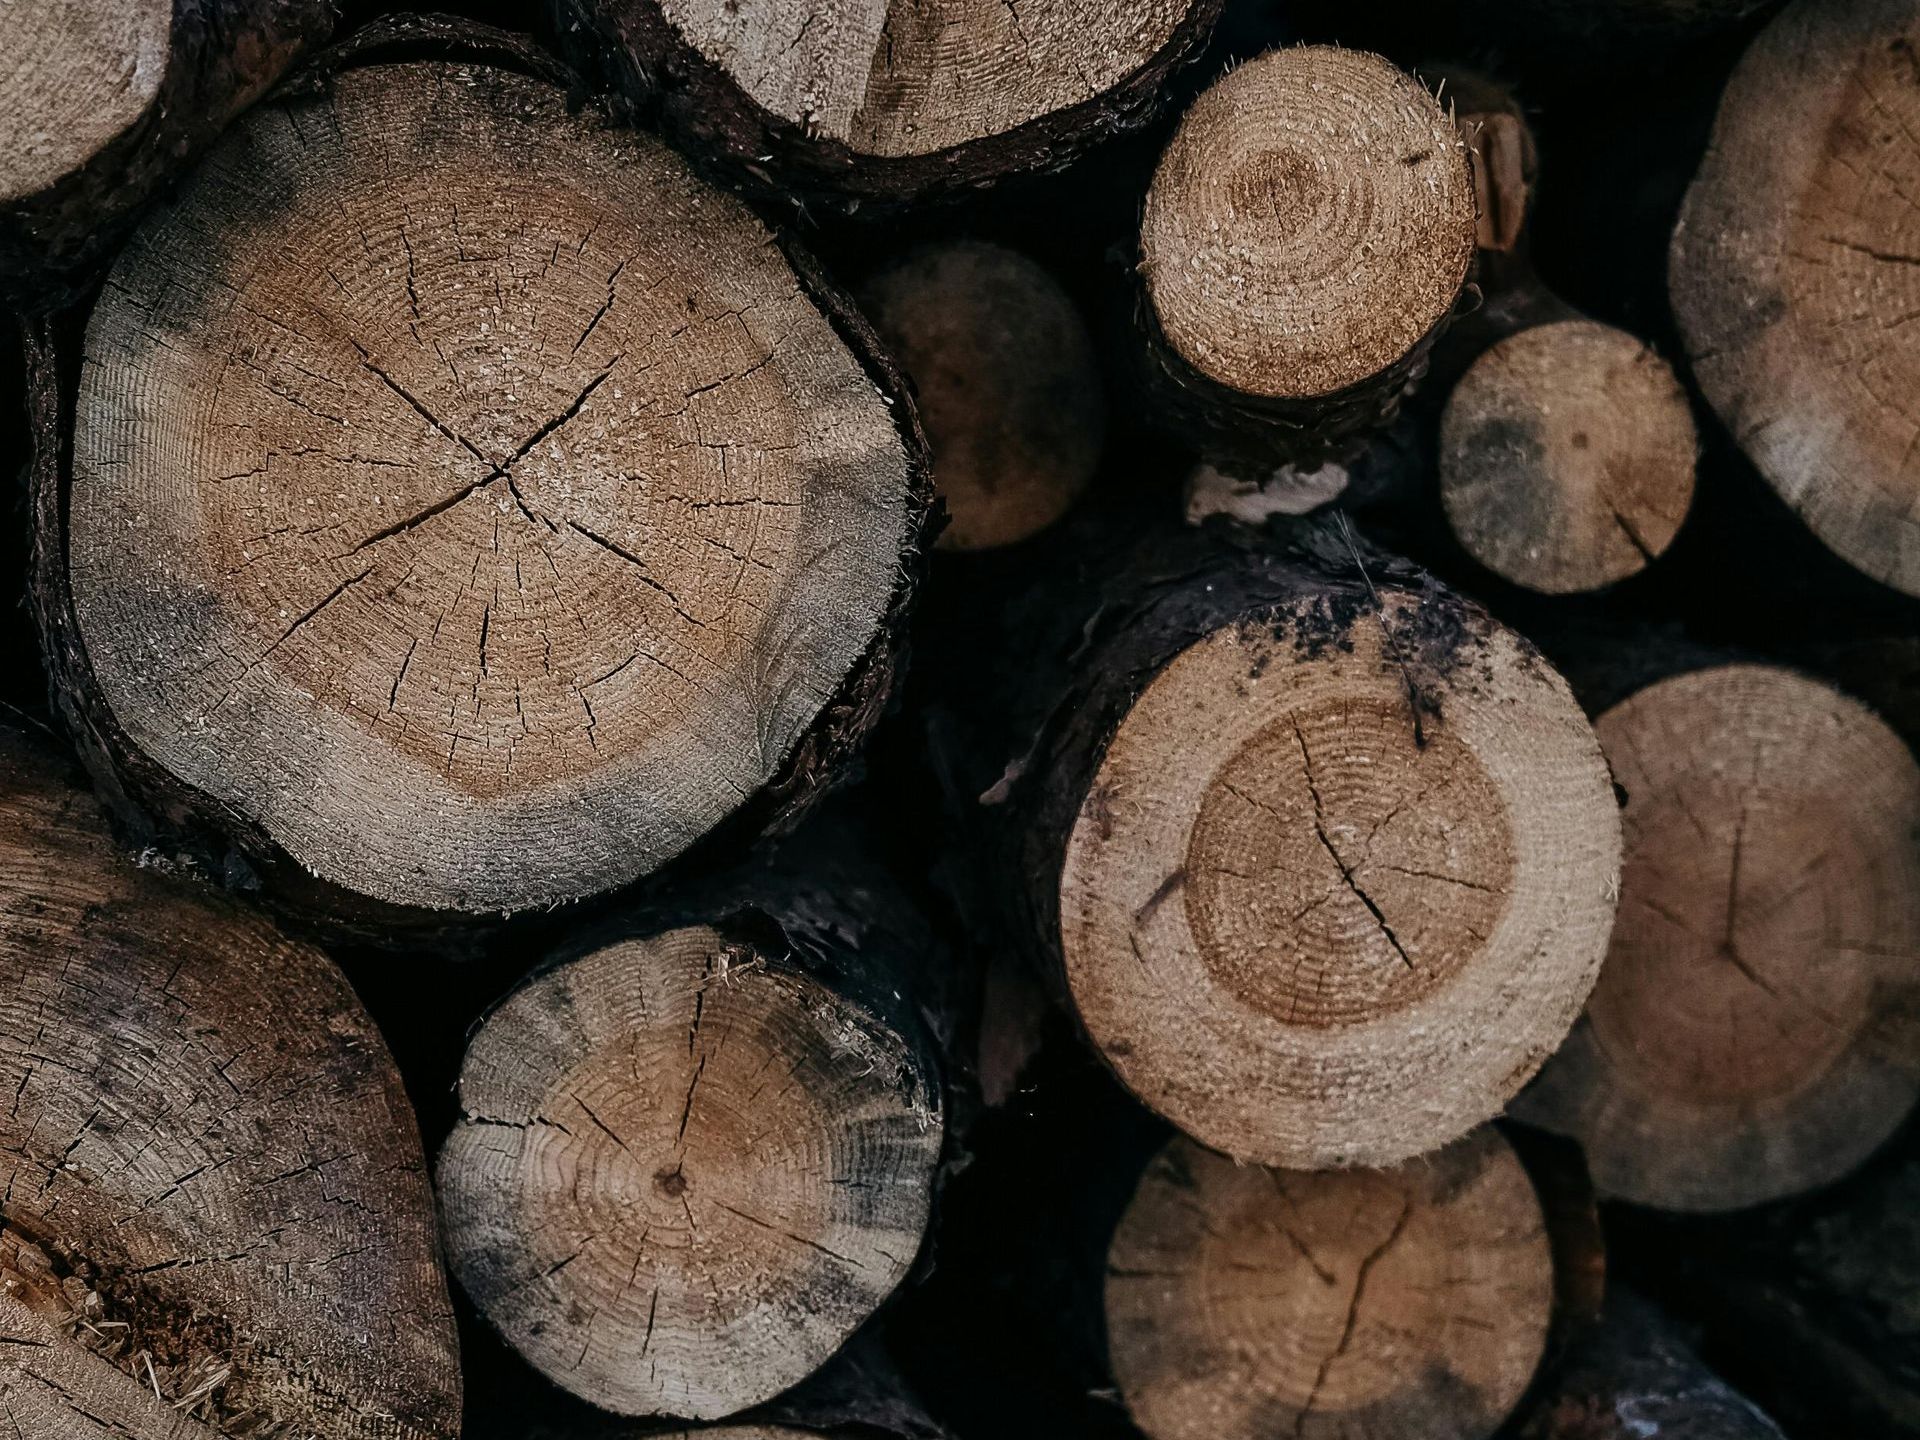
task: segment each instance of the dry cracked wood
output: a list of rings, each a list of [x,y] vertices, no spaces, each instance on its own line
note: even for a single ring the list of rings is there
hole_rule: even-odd
[[[1920,416],[1911,397],[1920,386],[1920,340],[1908,321],[1920,307],[1920,227],[1912,199],[1920,174],[1920,18],[1904,0],[1798,0],[1770,24],[1740,63],[1725,93],[1708,155],[1688,195],[1671,249],[1671,296],[1701,388],[1758,469],[1826,545],[1857,568],[1908,594],[1920,594]]]
[[[1729,1210],[1809,1189],[1844,1175],[1885,1139],[1910,1111],[1920,1090],[1907,1024],[1920,978],[1920,859],[1912,842],[1920,817],[1920,768],[1898,737],[1867,709],[1831,688],[1783,669],[1729,664],[1656,682],[1603,714],[1595,725],[1625,797],[1625,856],[1613,944],[1582,1023],[1513,1111],[1581,1140],[1601,1193],[1671,1210]]]
[[[61,300],[84,267],[109,254],[126,221],[234,116],[258,97],[309,48],[323,42],[333,23],[333,7],[324,0],[35,0],[0,6],[0,293],[16,304],[39,308]]]
[[[924,246],[889,263],[860,286],[861,303],[912,379],[933,453],[935,483],[952,519],[937,542],[943,549],[976,550],[1016,543],[1054,523],[1082,495],[1100,460],[1107,418],[1102,378],[1092,339],[1074,302],[1044,268],[1018,252],[982,242],[956,241]]]
[[[454,1269],[484,1314],[534,1366],[580,1397],[619,1414],[722,1418],[769,1400],[822,1365],[905,1277],[926,1226],[944,1126],[938,1072],[915,1015],[898,999],[907,965],[871,927],[866,891],[853,886],[792,890],[599,944],[543,973],[504,1002],[476,1033],[460,1077],[461,1118],[440,1157],[438,1172]]]
[[[849,205],[895,202],[987,183],[1014,172],[1058,168],[1098,140],[1145,124],[1165,97],[1168,77],[1203,45],[1221,8],[1220,0],[803,0],[556,0],[561,38],[697,153],[717,156],[759,182]]]
[[[384,1045],[344,980],[325,958],[237,908],[186,891],[119,858],[94,802],[66,784],[51,749],[12,733],[0,737],[0,1076],[10,1101],[0,1125],[0,1408],[21,1440],[205,1440],[214,1435],[308,1435],[320,1440],[452,1440],[460,1427],[459,1366],[424,1165],[412,1114]]]
[[[433,910],[501,911],[587,895],[649,873],[736,813],[748,831],[807,799],[869,725],[890,682],[894,637],[927,504],[923,441],[893,371],[834,292],[736,200],[706,186],[661,143],[569,113],[562,91],[516,73],[469,64],[415,63],[347,69],[321,93],[259,109],[217,148],[174,208],[141,231],[91,316],[74,415],[64,578],[58,534],[42,534],[42,622],[90,761],[152,815],[186,808],[267,864],[284,854],[347,895]],[[56,524],[53,424],[42,413],[40,516]]]
[[[1032,779],[1019,810],[1024,929],[1054,961],[1085,1030],[1131,1090],[1192,1136],[1239,1159],[1297,1167],[1395,1163],[1448,1142],[1496,1113],[1567,1034],[1598,972],[1611,923],[1618,858],[1618,813],[1594,735],[1560,678],[1521,639],[1410,567],[1318,531],[1315,552],[1232,545],[1197,559],[1164,540],[1096,588],[1071,687],[1056,699],[1047,735],[1020,767]]]
[[[1141,319],[1152,343],[1152,381],[1170,405],[1223,456],[1315,463],[1391,416],[1461,296],[1474,255],[1476,215],[1467,149],[1446,113],[1419,81],[1377,56],[1327,46],[1276,50],[1230,71],[1194,102],[1159,163],[1145,204],[1140,239]]]
[[[1371,1440],[1484,1440],[1511,1413],[1541,1360],[1554,1302],[1553,1265],[1541,1207],[1523,1166],[1499,1134],[1484,1129],[1433,1156],[1387,1171],[1291,1172],[1239,1166],[1181,1137],[1151,1163],[1111,1242],[1106,1281],[1108,1340],[1115,1380],[1131,1417],[1152,1440],[1262,1440],[1281,1434],[1312,1440],[1363,1434]]]

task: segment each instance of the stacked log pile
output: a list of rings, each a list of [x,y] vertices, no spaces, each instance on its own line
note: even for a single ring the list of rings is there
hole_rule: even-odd
[[[1734,1440],[1920,1433],[1920,1121],[1920,233],[1920,12],[1907,0],[1389,0],[563,0],[430,15],[387,0],[0,0],[0,464],[18,483],[0,658],[0,1407],[18,1440],[1058,1440]]]

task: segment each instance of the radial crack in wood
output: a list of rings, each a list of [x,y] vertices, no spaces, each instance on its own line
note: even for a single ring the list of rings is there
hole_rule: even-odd
[[[1761,473],[1829,548],[1865,573],[1909,594],[1920,594],[1920,415],[1911,397],[1920,389],[1920,335],[1909,323],[1920,311],[1920,235],[1913,197],[1920,186],[1920,19],[1903,0],[1799,1],[1773,20],[1744,57],[1725,91],[1708,154],[1686,200],[1671,249],[1671,299],[1703,392]]]
[[[462,1116],[439,1159],[439,1177],[453,1266],[470,1296],[520,1353],[558,1385],[621,1414],[721,1418],[772,1398],[819,1367],[902,1280],[921,1243],[943,1131],[938,1088],[918,1050],[876,1013],[796,966],[790,946],[693,925],[603,947],[542,974],[495,1011],[475,1036],[460,1077]]]
[[[1920,1077],[1900,1026],[1920,983],[1920,768],[1899,738],[1869,710],[1826,686],[1783,669],[1738,665],[1699,670],[1649,686],[1599,717],[1596,729],[1627,799],[1619,916],[1610,953],[1581,1025],[1514,1108],[1517,1115],[1580,1139],[1601,1192],[1666,1210],[1730,1210],[1810,1189],[1846,1174],[1893,1132],[1920,1096]]]
[[[0,1120],[0,1404],[19,1440],[206,1440],[217,1435],[301,1435],[323,1440],[454,1440],[460,1425],[459,1360],[414,1116],[382,1041],[341,975],[322,956],[245,912],[136,868],[119,857],[93,802],[61,782],[51,750],[9,731],[0,737],[0,1067],[7,1108]]]
[[[752,800],[763,822],[865,729],[888,682],[893,630],[927,500],[919,429],[859,321],[746,208],[702,183],[659,141],[608,130],[542,82],[469,64],[416,63],[345,70],[323,95],[257,111],[218,148],[175,206],[140,233],[92,314],[76,405],[67,552],[78,645],[77,684],[98,689],[118,730],[200,808],[233,812],[326,882],[360,896],[432,910],[505,911],[594,893],[652,871]]]
[[[1307,1440],[1363,1433],[1375,1440],[1484,1440],[1514,1408],[1543,1354],[1553,1301],[1552,1257],[1539,1201],[1516,1155],[1496,1133],[1484,1129],[1431,1157],[1396,1169],[1312,1173],[1244,1167],[1178,1138],[1150,1164],[1111,1242],[1105,1288],[1108,1340],[1115,1379],[1131,1417],[1152,1440],[1259,1440],[1282,1435]]]

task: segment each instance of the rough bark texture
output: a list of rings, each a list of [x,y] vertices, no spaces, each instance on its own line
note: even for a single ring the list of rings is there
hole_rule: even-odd
[[[344,324],[359,358],[347,358],[353,374],[327,375],[296,330],[269,331],[265,361],[241,361],[230,377],[217,353],[205,373],[182,373],[185,396],[260,391],[268,420],[301,433],[284,437],[290,458],[253,457],[206,454],[185,468],[165,466],[165,484],[200,487],[188,505],[234,505],[263,533],[209,573],[194,555],[208,542],[197,525],[179,530],[180,556],[104,564],[109,554],[121,554],[134,496],[123,493],[119,476],[138,473],[148,425],[122,432],[113,418],[120,377],[143,386],[195,349],[195,337],[221,329],[213,309],[193,309],[193,288],[168,267],[166,314],[139,315],[113,290],[91,325],[98,366],[79,368],[77,340],[42,324],[32,339],[37,549],[36,604],[61,709],[104,791],[139,842],[191,857],[212,873],[245,882],[262,871],[300,908],[389,922],[453,911],[495,911],[592,892],[656,869],[713,828],[717,847],[789,821],[842,769],[886,702],[902,640],[904,610],[918,569],[921,524],[931,501],[923,440],[899,376],[850,307],[804,254],[788,249],[735,202],[698,186],[656,142],[626,140],[585,118],[560,117],[560,93],[508,72],[462,63],[361,68],[383,52],[363,45],[350,49],[351,64],[250,118],[247,131],[219,151],[195,193],[202,209],[232,203],[241,215],[228,243],[247,243],[247,186],[284,183],[255,157],[279,153],[276,137],[297,137],[301,124],[334,134],[381,107],[400,106],[425,83],[430,101],[418,147],[423,155],[458,147],[468,120],[498,134],[474,172],[496,163],[512,168],[544,155],[538,174],[579,161],[589,168],[618,159],[635,173],[681,196],[710,241],[754,267],[783,275],[793,294],[777,298],[792,327],[759,337],[738,314],[745,298],[720,315],[737,280],[729,260],[710,273],[689,275],[670,306],[681,317],[669,350],[710,378],[688,375],[678,411],[666,412],[659,466],[677,473],[684,449],[692,467],[656,504],[676,511],[668,518],[649,511],[648,526],[674,525],[686,545],[656,554],[618,496],[593,496],[648,460],[652,405],[646,364],[622,365],[628,350],[650,346],[648,325],[671,319],[637,274],[631,295],[617,287],[623,267],[645,272],[657,288],[684,253],[669,233],[656,255],[586,254],[590,239],[632,224],[673,226],[678,222],[612,199],[581,221],[582,240],[522,257],[538,276],[513,265],[528,222],[547,225],[565,206],[541,202],[512,225],[523,176],[497,190],[479,174],[480,196],[417,198],[423,217],[453,215],[443,235],[436,220],[410,242],[404,213],[387,214],[374,189],[344,235],[368,292],[358,298],[326,278],[332,271],[320,253],[306,272],[323,290],[298,303],[342,312],[317,333],[331,335]],[[692,750],[678,754],[665,734],[651,760],[620,689],[640,682],[673,687],[675,668],[727,666],[680,649],[677,626],[696,650],[703,636],[736,631],[706,625],[733,613],[732,589],[764,590],[784,573],[792,583],[775,595],[797,600],[806,586],[834,594],[835,624],[804,624],[804,640],[775,627],[734,657],[751,672],[745,695],[729,698],[725,722],[693,728]],[[601,622],[576,634],[566,613],[541,618],[537,577],[550,574],[553,603],[561,604],[562,575],[588,575],[590,608],[623,607],[662,657],[647,663],[645,639],[631,656],[595,650],[611,627]],[[528,296],[550,267],[602,261],[579,305],[578,339],[542,360],[548,340]],[[229,679],[265,706],[239,731],[223,716],[241,707],[189,705],[208,725],[147,712],[170,682],[223,673],[222,650],[239,667]],[[217,634],[253,602],[236,587],[264,577],[262,595],[272,597],[276,547],[344,534],[350,554],[285,555],[288,590],[265,604],[280,622],[247,638]],[[837,527],[872,521],[891,534],[865,564],[850,550],[827,568],[797,549],[808,530],[789,517],[805,514],[835,533],[828,551],[848,549]],[[784,390],[734,395],[785,371],[835,377],[836,394],[856,411],[819,431],[838,411],[821,395],[788,415]],[[403,752],[425,731],[400,710],[437,706],[441,738],[437,779]],[[296,693],[345,687],[332,717],[307,700],[273,721],[301,653],[317,668]],[[380,618],[381,608],[406,603],[409,582],[439,621],[410,638]],[[476,312],[493,320],[436,351],[448,312],[457,317],[477,293],[501,300]],[[472,577],[436,599],[420,587],[453,560],[448,546],[481,563]],[[163,226],[121,263],[126,285],[158,263],[170,240]],[[351,416],[373,406],[348,433],[371,453],[332,454],[343,432],[327,418],[335,406]],[[542,778],[536,759],[514,769],[514,748],[541,740],[562,768]],[[804,433],[735,435],[729,418],[746,412]],[[81,568],[112,583],[76,591],[76,534],[103,566]],[[885,452],[879,470],[841,452],[869,429]],[[864,517],[842,514],[880,473],[887,498]],[[357,806],[356,793],[384,797],[361,817],[322,815],[329,796]],[[546,394],[570,362],[588,377],[578,395],[554,393],[549,420]],[[316,753],[347,765],[360,777],[350,785],[328,782],[314,769]],[[165,547],[167,500],[157,497],[140,514],[157,524],[142,539]],[[551,717],[539,712],[540,687],[550,682],[575,692]],[[742,486],[764,494],[765,521],[741,522]],[[669,791],[710,815],[690,825],[670,818]],[[458,278],[473,263],[482,273],[496,259],[494,286],[480,292]],[[743,724],[748,775],[720,752]],[[607,745],[654,779],[601,768]],[[795,606],[781,602],[756,612],[763,631],[780,615],[797,624]],[[538,842],[513,835],[512,813],[531,821],[543,813]],[[785,356],[786,336],[804,331],[819,353]],[[457,363],[478,374],[483,396],[471,401],[461,379]],[[462,100],[446,107],[452,119],[436,120],[440,82]],[[782,457],[810,445],[833,452],[788,466]],[[435,170],[433,184],[462,185],[462,165]],[[397,39],[414,47],[441,42],[411,26]],[[159,629],[145,640],[120,634],[125,620]],[[85,514],[75,517],[71,496],[84,480]],[[749,460],[730,471],[727,451],[737,443]],[[151,332],[170,335],[165,352],[139,338]],[[492,776],[459,774],[477,765],[497,771],[503,754],[507,769]],[[715,595],[708,595],[709,565],[724,566]],[[103,653],[115,657],[107,690],[98,661]],[[372,260],[370,229],[392,254]],[[305,780],[276,774],[290,764],[312,771]],[[295,543],[272,538],[300,518]],[[673,573],[683,562],[700,570],[691,581]],[[356,314],[371,327],[364,339],[352,333]],[[723,389],[732,408],[708,413]],[[637,805],[656,817],[644,822],[626,814]],[[462,721],[460,695],[470,688],[473,702]],[[555,129],[574,138],[553,152]],[[309,188],[336,183],[322,170]],[[399,461],[379,452],[383,433]],[[656,702],[645,713],[678,713]],[[753,554],[764,538],[770,559]],[[550,112],[548,126],[526,117]],[[481,530],[492,520],[492,549]],[[305,279],[282,275],[298,291]],[[130,433],[134,451],[118,453]],[[296,161],[306,149],[290,139]],[[577,765],[560,753],[572,745]]]
[[[614,1412],[720,1418],[763,1403],[817,1369],[909,1273],[927,1221],[945,1124],[937,1046],[919,1007],[945,990],[924,925],[865,867],[850,867],[810,830],[805,863],[752,870],[583,941],[500,1005],[476,1033],[461,1079],[462,1113],[438,1167],[455,1270],[480,1308],[533,1365],[572,1392]]]
[[[94,801],[71,788],[50,746],[10,730],[0,741],[0,948],[9,1002],[0,1018],[0,1070],[12,1100],[0,1136],[4,1164],[0,1400],[21,1440],[116,1440],[281,1434],[344,1440],[452,1440],[460,1428],[459,1364],[415,1120],[383,1043],[342,977],[318,951],[285,939],[262,920],[128,863],[116,854]]]
[[[1360,437],[1392,419],[1462,297],[1474,253],[1475,213],[1467,151],[1441,107],[1418,81],[1376,56],[1324,47],[1277,50],[1232,70],[1194,103],[1162,158],[1146,200],[1141,234],[1138,324],[1145,337],[1144,383],[1171,423],[1195,435],[1207,457],[1238,470],[1314,465],[1359,449]]]
[[[1633,1293],[1619,1289],[1610,1298],[1599,1326],[1584,1337],[1559,1369],[1518,1430],[1519,1440],[1784,1440],[1778,1425],[1699,1361],[1671,1321]]]
[[[8,154],[0,163],[0,301],[29,310],[51,309],[73,298],[123,237],[127,225],[233,119],[330,34],[336,14],[332,0],[154,0],[147,4],[94,5],[78,0],[9,5],[0,18],[0,142]],[[106,108],[118,121],[109,133],[99,133]],[[88,136],[84,145],[65,138],[77,129]]]
[[[787,198],[850,210],[878,209],[989,184],[1011,174],[1059,169],[1101,140],[1139,128],[1158,112],[1173,73],[1202,48],[1221,9],[1221,0],[1172,0],[1125,9],[1041,3],[1019,8],[990,4],[902,5],[885,0],[840,0],[833,4],[714,5],[669,0],[551,0],[559,37],[581,64],[697,154],[713,158],[750,184]],[[681,22],[712,29],[712,48],[749,65],[753,46],[768,45],[768,68],[787,76],[788,92],[773,108],[756,101],[731,71],[691,42]],[[1073,81],[1067,91],[1025,112],[1010,96],[1046,73]],[[993,118],[962,138],[946,134],[930,152],[916,135],[920,127],[937,133],[979,104]],[[1150,54],[1132,54],[1139,33],[1160,37]],[[1042,64],[1031,46],[1041,32],[1053,58]],[[921,72],[915,77],[894,74],[896,60]],[[785,35],[793,37],[785,55],[775,47]]]

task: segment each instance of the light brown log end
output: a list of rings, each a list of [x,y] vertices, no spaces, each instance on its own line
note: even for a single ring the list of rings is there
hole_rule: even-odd
[[[1602,1193],[1673,1211],[1726,1211],[1814,1188],[1844,1175],[1894,1131],[1920,1093],[1905,1023],[1920,979],[1920,768],[1899,738],[1866,708],[1824,685],[1778,668],[1738,665],[1697,671],[1652,685],[1601,716],[1596,727],[1626,798],[1619,917],[1606,963],[1582,1022],[1514,1112],[1581,1140]]]
[[[1638,338],[1595,321],[1571,320],[1528,328],[1499,342],[1479,358],[1456,386],[1442,419],[1439,458],[1440,493],[1453,531],[1472,557],[1507,580],[1542,593],[1562,594],[1596,590],[1634,575],[1663,554],[1683,523],[1692,499],[1698,442],[1687,397],[1672,369]]]
[[[1244,1167],[1178,1138],[1150,1164],[1110,1246],[1105,1290],[1109,1349],[1115,1379],[1131,1417],[1152,1440],[1260,1440],[1279,1434],[1313,1440],[1363,1433],[1377,1440],[1484,1440],[1511,1412],[1541,1360],[1553,1304],[1553,1269],[1541,1208],[1524,1170],[1504,1139],[1484,1129],[1426,1159],[1389,1170],[1302,1172]]]
[[[720,1419],[768,1399],[813,1373],[906,1276],[927,1221],[943,1126],[936,1084],[898,1033],[775,954],[698,925],[606,947],[544,973],[501,1005],[476,1034],[461,1073],[461,1116],[437,1166],[452,1265],[468,1294],[517,1351],[553,1381],[607,1411]]]

